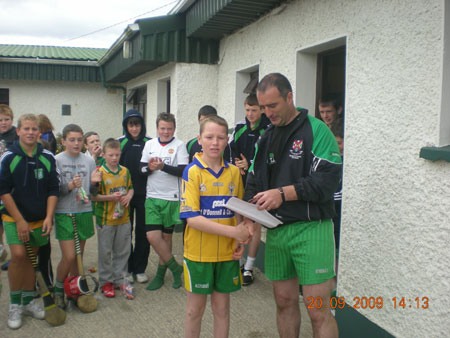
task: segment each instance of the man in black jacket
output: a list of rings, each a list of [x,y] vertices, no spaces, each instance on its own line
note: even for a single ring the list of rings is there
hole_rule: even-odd
[[[313,303],[308,309],[315,337],[338,337],[337,325],[329,309],[331,288],[331,281],[334,276],[334,250],[333,227],[331,219],[334,215],[334,206],[333,195],[339,183],[341,168],[341,159],[336,141],[332,133],[324,123],[309,115],[305,109],[296,109],[293,102],[292,88],[287,78],[277,72],[265,76],[257,86],[257,100],[272,124],[263,134],[258,142],[254,161],[249,171],[244,199],[258,204],[260,209],[265,209],[281,220],[283,224],[267,231],[265,259],[265,271],[267,278],[273,281],[274,294],[277,307],[277,320],[278,330],[281,337],[298,337],[300,328],[299,291],[299,283],[303,286],[303,297]]]
[[[128,169],[130,173],[134,190],[134,195],[130,203],[130,209],[131,225],[135,219],[135,242],[134,251],[132,247],[128,264],[128,270],[130,274],[127,278],[130,281],[134,281],[134,276],[139,283],[146,283],[148,278],[145,272],[148,262],[150,247],[146,237],[145,220],[146,178],[140,174],[139,165],[145,143],[151,138],[146,137],[146,129],[145,122],[140,112],[133,109],[129,109],[123,119],[123,127],[125,131],[125,135],[119,138],[122,153],[119,163]]]

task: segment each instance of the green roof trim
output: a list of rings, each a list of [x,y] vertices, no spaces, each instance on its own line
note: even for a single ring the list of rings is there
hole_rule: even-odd
[[[450,162],[450,145],[446,146],[440,147],[425,147],[421,148],[419,157],[428,160],[434,161],[443,160],[449,162]]]
[[[69,61],[98,61],[109,49],[97,48],[64,47],[50,46],[20,45],[10,45],[0,44],[0,58],[13,58],[36,59],[64,60]]]

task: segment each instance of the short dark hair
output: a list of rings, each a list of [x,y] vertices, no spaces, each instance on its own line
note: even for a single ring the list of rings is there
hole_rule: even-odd
[[[292,92],[292,87],[289,81],[285,76],[280,73],[270,73],[263,77],[263,78],[259,83],[257,87],[257,92],[265,93],[269,88],[273,87],[277,88],[282,98],[286,99],[289,93]]]
[[[246,104],[250,106],[259,106],[259,103],[256,95],[254,94],[249,94],[245,100],[244,104]]]
[[[106,148],[115,149],[120,149],[121,147],[120,143],[117,139],[111,138],[107,138],[109,139],[106,139],[103,145],[103,147],[102,149],[104,153],[106,150]]]
[[[157,128],[161,120],[167,122],[171,122],[173,123],[175,128],[176,128],[176,122],[175,117],[173,114],[166,112],[162,112],[157,116],[156,123]]]
[[[87,139],[91,136],[95,135],[99,136],[97,132],[93,131],[91,131],[87,132],[84,136],[84,144],[87,144]]]
[[[328,106],[333,106],[336,110],[337,112],[342,106],[341,99],[336,95],[328,95],[319,99],[319,105]]]
[[[201,116],[205,116],[218,115],[216,108],[210,105],[203,105],[205,106],[201,107],[198,113],[198,117],[199,121]]]
[[[75,124],[67,124],[63,129],[62,134],[62,138],[65,140],[69,132],[78,132],[82,134],[83,136],[83,131],[81,127]]]
[[[344,127],[343,118],[339,117],[332,122],[331,128],[330,128],[335,137],[339,137],[343,139],[344,137]]]

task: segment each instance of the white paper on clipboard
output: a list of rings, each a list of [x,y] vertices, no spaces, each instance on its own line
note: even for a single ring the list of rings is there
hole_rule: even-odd
[[[283,222],[278,219],[265,210],[258,210],[258,206],[254,204],[246,202],[235,197],[231,197],[224,206],[239,214],[251,219],[256,222],[259,223],[268,228],[274,228]]]

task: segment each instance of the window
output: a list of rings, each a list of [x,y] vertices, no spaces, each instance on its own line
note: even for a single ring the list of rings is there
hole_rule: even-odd
[[[170,101],[171,103],[171,83],[170,78],[166,78],[164,79],[158,80],[157,85],[157,112],[158,114],[162,112],[168,112],[170,113],[171,106]]]
[[[9,105],[9,89],[1,88],[0,89],[0,104],[4,104]]]
[[[259,79],[259,66],[255,65],[243,70],[238,71],[236,74],[236,83],[235,106],[235,122],[243,120],[245,116],[244,102],[247,96],[252,93],[256,94],[256,89]]]
[[[71,114],[71,105],[65,104],[63,104],[62,107],[62,115],[65,116],[70,116]]]
[[[146,118],[146,114],[147,92],[147,87],[145,86],[141,86],[143,87],[139,87],[131,89],[128,94],[126,99],[128,103],[132,104],[134,109],[138,110],[143,116],[145,122]]]

